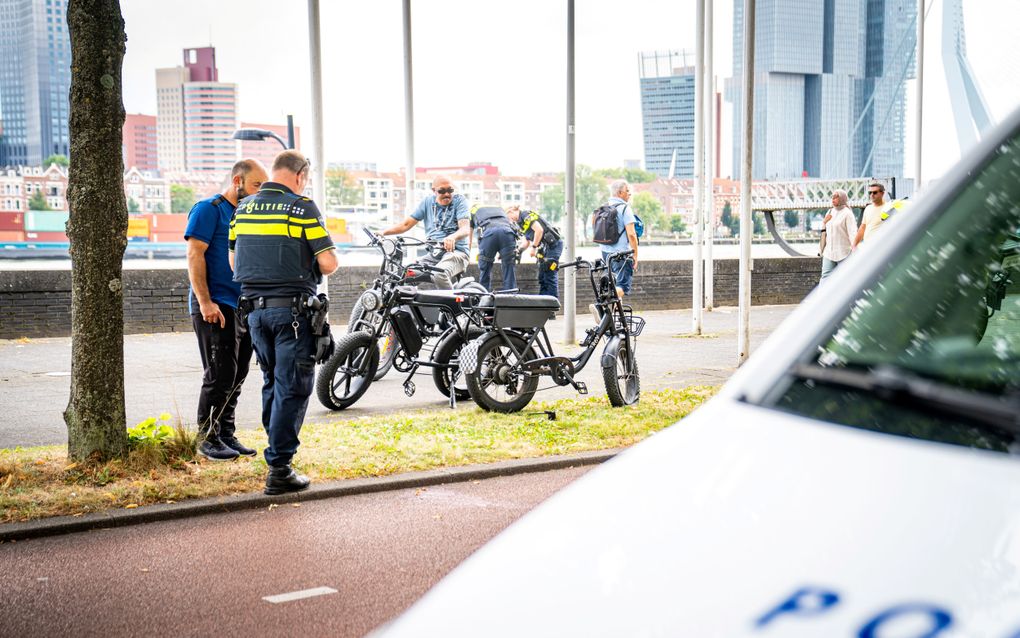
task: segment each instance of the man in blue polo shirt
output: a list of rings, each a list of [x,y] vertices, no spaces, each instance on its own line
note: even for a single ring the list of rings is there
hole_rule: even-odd
[[[440,289],[452,289],[452,279],[465,271],[469,260],[470,213],[466,199],[459,194],[454,194],[454,188],[448,177],[440,175],[435,178],[432,185],[433,194],[423,199],[416,209],[402,221],[383,231],[383,235],[399,234],[408,231],[420,221],[424,221],[427,240],[443,241],[444,251],[440,258],[433,256],[432,262],[445,272],[433,275],[433,281]]]
[[[191,208],[185,234],[190,285],[189,309],[199,346],[204,372],[198,407],[199,442],[198,453],[212,460],[232,460],[241,455],[254,456],[256,452],[240,443],[235,436],[235,410],[241,386],[248,372],[253,350],[247,327],[238,317],[237,309],[241,286],[234,281],[228,257],[230,224],[238,201],[256,192],[268,178],[265,169],[257,160],[245,159],[236,163],[231,172],[230,183],[221,194],[198,202]]]

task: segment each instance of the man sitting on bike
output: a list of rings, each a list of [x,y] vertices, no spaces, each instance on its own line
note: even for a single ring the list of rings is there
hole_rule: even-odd
[[[433,274],[433,281],[439,289],[452,289],[453,278],[465,271],[469,260],[470,217],[468,204],[465,198],[459,194],[454,194],[454,189],[448,176],[439,175],[433,180],[432,187],[433,194],[426,197],[411,214],[402,221],[383,231],[383,235],[401,234],[411,229],[420,221],[424,221],[427,240],[442,241],[444,252],[440,255],[433,254],[421,260],[425,263],[431,263],[445,272]]]

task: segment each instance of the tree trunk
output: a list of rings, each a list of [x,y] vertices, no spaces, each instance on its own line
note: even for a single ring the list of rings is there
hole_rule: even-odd
[[[67,18],[71,49],[70,124],[70,164],[67,196],[70,214],[67,226],[72,264],[72,354],[70,399],[64,417],[68,430],[68,454],[70,459],[99,461],[126,455],[127,447],[124,393],[122,260],[126,246],[127,210],[123,183],[122,132],[125,115],[122,99],[122,67],[126,38],[124,24],[118,0],[68,0]]]

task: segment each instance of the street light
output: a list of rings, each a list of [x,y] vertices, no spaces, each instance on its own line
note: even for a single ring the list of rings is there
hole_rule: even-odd
[[[232,138],[236,140],[247,141],[262,141],[268,138],[274,139],[280,143],[285,150],[290,148],[284,140],[280,136],[273,132],[268,130],[252,128],[241,128],[234,132]]]

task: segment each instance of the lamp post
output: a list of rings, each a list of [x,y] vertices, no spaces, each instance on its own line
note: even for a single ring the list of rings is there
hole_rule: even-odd
[[[262,141],[268,138],[274,139],[280,143],[285,150],[292,148],[280,136],[273,132],[268,130],[252,128],[243,128],[235,131],[232,136],[232,139],[244,141]]]

